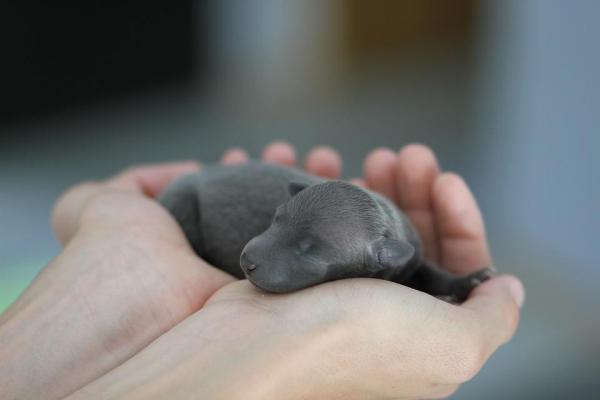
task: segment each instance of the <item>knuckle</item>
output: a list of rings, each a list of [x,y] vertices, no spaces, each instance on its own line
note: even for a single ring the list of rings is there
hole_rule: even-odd
[[[79,216],[80,211],[88,198],[98,191],[101,184],[93,181],[87,181],[73,186],[65,191],[56,201],[52,208],[50,215],[50,220],[52,228],[59,241],[64,244],[67,241],[70,234],[74,229]]]
[[[97,188],[100,184],[94,181],[85,181],[70,187],[65,191],[61,195],[56,202],[55,206],[62,202],[66,201],[75,197],[80,197],[81,194],[89,192]]]
[[[169,227],[176,223],[170,215],[153,201],[144,197],[116,189],[107,188],[92,195],[81,208],[79,219],[80,227],[91,227],[109,229],[118,229],[121,235],[138,239],[143,238],[154,237],[153,231],[148,227],[153,226]]]
[[[105,190],[101,190],[93,194],[82,204],[80,216],[82,220],[99,217],[103,218],[115,210],[125,210],[132,216],[141,211],[139,202],[133,203],[131,201],[131,194],[107,188]]]
[[[78,199],[82,199],[89,194],[94,192],[100,185],[100,183],[93,181],[85,181],[69,188],[59,196],[52,209],[52,222],[54,225],[58,223],[65,208],[73,208],[73,203],[76,203]]]

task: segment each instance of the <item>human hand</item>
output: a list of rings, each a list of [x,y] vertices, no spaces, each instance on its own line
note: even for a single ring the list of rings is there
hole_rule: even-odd
[[[174,219],[153,199],[171,181],[181,175],[197,171],[199,166],[195,161],[133,168],[105,181],[84,183],[67,191],[56,204],[52,219],[53,227],[64,249],[36,278],[24,293],[0,318],[0,399],[61,398],[122,363],[200,307],[219,288],[236,279],[202,261],[195,255]],[[293,148],[277,142],[264,150],[265,161],[287,164],[294,162]],[[241,150],[230,150],[223,157],[224,164],[244,161],[247,157]],[[324,164],[317,159],[309,163],[308,170],[323,169]]]
[[[123,365],[74,394],[73,398],[183,399],[190,398],[232,399],[295,398],[381,399],[386,398],[439,398],[449,396],[462,383],[472,378],[496,349],[511,338],[516,328],[524,295],[520,282],[515,277],[503,276],[489,280],[475,289],[468,300],[460,306],[452,305],[401,285],[375,279],[349,279],[326,283],[294,293],[282,295],[266,294],[256,289],[245,280],[225,285],[211,297],[203,308],[172,329]],[[391,197],[408,213],[422,235],[429,260],[436,261],[453,272],[465,274],[491,262],[482,221],[477,205],[464,182],[455,174],[441,174],[431,150],[412,144],[396,154],[387,150],[376,150],[365,160],[365,179],[357,182]]]

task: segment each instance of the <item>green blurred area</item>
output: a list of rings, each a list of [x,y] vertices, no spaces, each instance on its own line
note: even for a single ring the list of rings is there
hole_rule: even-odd
[[[0,280],[0,314],[6,310],[17,298],[20,294],[29,284],[33,280],[37,273],[45,263],[41,260],[18,260],[2,267],[2,280]]]

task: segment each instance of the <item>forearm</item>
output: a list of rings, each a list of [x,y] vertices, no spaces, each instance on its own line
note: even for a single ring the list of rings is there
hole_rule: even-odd
[[[146,312],[142,300],[135,293],[121,294],[118,286],[124,284],[124,278],[118,276],[118,265],[108,265],[112,271],[97,263],[75,273],[74,268],[82,265],[84,258],[93,259],[99,254],[93,254],[87,248],[84,239],[70,244],[46,269],[15,305],[4,317],[0,326],[0,399],[54,399],[61,398],[115,367],[137,352],[167,328],[159,326],[152,313]],[[113,274],[115,279],[101,279],[105,274]]]
[[[59,399],[107,370],[112,362],[102,350],[102,344],[95,341],[94,337],[86,333],[86,329],[79,325],[85,322],[73,316],[80,315],[80,305],[69,295],[64,295],[49,302],[36,298],[11,315],[0,327],[0,386],[2,390],[1,398],[14,399]]]

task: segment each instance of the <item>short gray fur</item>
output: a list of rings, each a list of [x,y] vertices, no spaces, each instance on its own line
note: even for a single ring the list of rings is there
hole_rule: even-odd
[[[233,166],[210,166],[197,173],[186,176],[174,182],[159,196],[159,200],[178,221],[196,253],[211,264],[239,278],[247,278],[258,287],[271,292],[288,292],[332,280],[354,277],[369,277],[391,280],[434,295],[457,301],[463,301],[475,285],[491,277],[491,270],[486,268],[465,277],[454,276],[426,263],[423,258],[422,244],[415,229],[403,212],[381,195],[345,182],[325,180],[305,173],[298,169],[251,161],[245,164]]]

